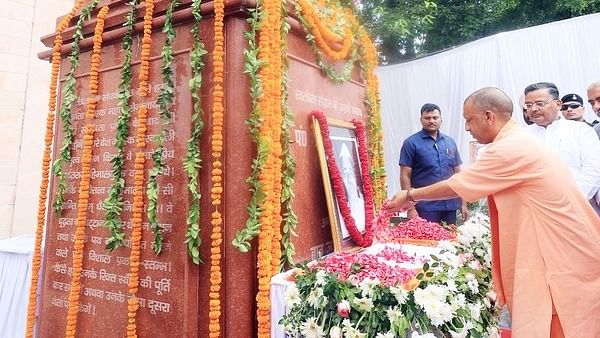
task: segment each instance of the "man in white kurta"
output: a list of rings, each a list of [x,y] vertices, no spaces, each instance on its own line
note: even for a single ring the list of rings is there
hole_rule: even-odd
[[[527,126],[527,130],[540,141],[554,150],[568,167],[580,189],[598,213],[600,213],[600,208],[594,197],[598,192],[600,185],[600,141],[592,127],[584,123],[563,119],[559,113],[562,103],[558,98],[558,90],[553,83],[540,82],[529,86],[525,90],[525,106],[531,119],[535,123]]]

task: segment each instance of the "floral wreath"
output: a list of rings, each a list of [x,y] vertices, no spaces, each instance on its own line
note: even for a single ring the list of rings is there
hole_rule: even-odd
[[[356,133],[358,141],[358,151],[361,170],[362,186],[364,194],[365,222],[365,233],[363,234],[358,230],[355,220],[351,213],[345,192],[341,175],[334,157],[332,145],[329,136],[329,129],[326,117],[322,112],[313,111],[312,114],[315,118],[318,121],[326,155],[326,160],[335,196],[344,222],[353,241],[362,247],[367,247],[372,244],[373,236],[374,211],[373,190],[368,164],[368,157],[363,123],[353,118],[352,122],[356,129]]]

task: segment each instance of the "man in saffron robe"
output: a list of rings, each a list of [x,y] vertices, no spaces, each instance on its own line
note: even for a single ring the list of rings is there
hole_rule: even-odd
[[[480,144],[487,144],[486,150],[472,166],[457,173],[449,179],[426,187],[400,191],[383,208],[388,211],[396,210],[410,202],[459,196],[468,202],[487,196],[492,227],[492,274],[500,305],[507,303],[512,317],[512,333],[514,338],[583,337],[600,337],[600,219],[577,186],[572,175],[557,155],[523,130],[511,119],[513,108],[511,100],[499,89],[490,87],[477,90],[464,101],[465,128]]]

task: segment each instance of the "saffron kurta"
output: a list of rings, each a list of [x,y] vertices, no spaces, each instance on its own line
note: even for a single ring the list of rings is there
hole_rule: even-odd
[[[448,182],[449,186],[466,201],[474,201],[488,195],[492,232],[492,274],[500,302],[507,303],[511,312],[513,338],[550,338],[550,324],[554,310],[560,321],[566,338],[600,337],[600,220],[580,190],[568,169],[554,152],[543,145],[510,120],[503,128],[475,164],[451,177]]]

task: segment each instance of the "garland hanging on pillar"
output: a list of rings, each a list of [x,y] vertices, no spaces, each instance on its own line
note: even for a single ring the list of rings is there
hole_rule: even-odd
[[[144,205],[144,181],[145,159],[144,151],[146,146],[145,139],[147,124],[147,107],[143,101],[137,113],[138,125],[136,132],[136,153],[134,167],[134,182],[132,226],[131,240],[130,265],[128,288],[129,295],[128,300],[128,313],[127,338],[133,338],[137,337],[136,313],[139,307],[139,301],[136,295],[139,287],[139,273],[141,248],[142,226],[142,221]],[[140,68],[138,76],[139,84],[138,92],[142,100],[146,98],[149,94],[149,83],[148,83],[150,67],[150,51],[152,40],[152,25],[154,6],[154,0],[145,0],[145,6]]]
[[[371,161],[371,174],[375,195],[375,207],[378,209],[383,203],[387,195],[387,190],[385,182],[386,175],[385,170],[383,148],[383,136],[381,122],[378,79],[374,72],[378,62],[377,52],[373,43],[363,26],[358,28],[361,48],[361,66],[366,83],[365,103],[368,116],[367,121],[369,152],[369,157]]]
[[[211,247],[210,264],[209,315],[209,337],[216,338],[221,336],[221,301],[220,296],[222,280],[221,261],[221,250],[223,231],[222,201],[223,195],[223,166],[222,162],[224,139],[224,95],[223,91],[224,63],[224,0],[214,0],[214,47],[212,52],[213,62],[212,121],[211,146],[212,158],[211,187],[211,203],[214,207],[211,217]]]
[[[201,196],[198,190],[198,176],[201,165],[201,158],[199,142],[204,125],[202,118],[203,114],[200,95],[204,65],[203,59],[207,52],[201,39],[200,34],[200,25],[202,17],[200,8],[201,0],[193,0],[192,5],[192,13],[194,20],[191,31],[193,41],[193,45],[190,55],[190,62],[192,75],[188,85],[191,92],[193,111],[191,123],[192,125],[192,131],[187,143],[187,152],[183,162],[183,166],[188,178],[188,182],[187,186],[190,193],[190,205],[186,219],[187,226],[186,239],[188,254],[194,263],[198,264],[202,262],[200,255],[200,247],[201,243],[199,222],[200,218],[200,200]]]
[[[122,193],[125,187],[124,166],[124,150],[130,128],[129,127],[131,112],[130,103],[132,94],[131,89],[132,74],[131,65],[133,56],[132,49],[132,35],[134,24],[137,4],[137,0],[132,0],[129,4],[130,7],[126,17],[126,21],[125,25],[127,30],[123,38],[123,51],[125,55],[122,65],[121,76],[120,82],[118,88],[118,105],[120,109],[120,113],[116,123],[116,129],[115,144],[117,152],[111,161],[112,165],[112,176],[113,183],[109,189],[108,196],[103,203],[103,208],[106,212],[104,222],[104,226],[108,228],[110,232],[110,236],[106,243],[106,249],[112,251],[122,246],[125,235],[123,231],[123,224],[120,218],[124,203]]]
[[[68,26],[75,13],[83,6],[83,0],[77,0],[70,11],[60,22],[57,27],[53,44],[51,60],[51,75],[49,89],[48,109],[44,142],[44,147],[42,165],[42,176],[38,201],[37,223],[35,241],[32,262],[32,278],[28,300],[27,319],[25,337],[29,338],[33,337],[37,306],[37,291],[39,284],[39,278],[41,263],[41,247],[45,229],[46,215],[46,207],[48,188],[52,145],[53,145],[58,78],[60,70],[61,50],[63,43],[62,33]]]
[[[160,112],[160,132],[154,137],[155,149],[152,154],[154,165],[150,171],[146,191],[148,199],[147,208],[148,221],[153,234],[152,250],[158,255],[162,251],[163,239],[162,229],[159,225],[157,211],[159,192],[159,188],[157,180],[158,176],[162,174],[167,167],[164,158],[164,143],[166,132],[166,128],[172,119],[172,112],[170,111],[174,98],[174,91],[173,72],[171,68],[173,60],[173,43],[176,37],[176,33],[172,23],[173,12],[179,4],[179,0],[171,0],[168,6],[165,16],[165,23],[162,31],[167,35],[161,53],[163,64],[161,68],[161,72],[163,84],[157,102]]]
[[[296,162],[293,156],[291,149],[292,138],[290,134],[290,129],[294,122],[294,115],[288,104],[288,60],[286,51],[287,49],[287,37],[290,27],[285,20],[281,20],[281,47],[282,51],[280,55],[282,66],[281,96],[282,124],[282,134],[281,138],[283,153],[281,200],[281,204],[283,219],[283,223],[281,229],[282,235],[281,242],[282,254],[281,252],[279,271],[282,271],[286,266],[291,267],[294,263],[295,247],[292,241],[292,236],[297,236],[295,231],[298,223],[298,218],[293,208],[292,203],[294,196],[293,188],[296,172]],[[288,2],[283,0],[282,7],[283,12],[283,17],[287,17]]]
[[[263,90],[263,95],[259,97],[258,106],[262,122],[259,128],[259,144],[266,145],[266,154],[265,165],[258,178],[265,198],[259,218],[260,230],[258,237],[258,269],[257,273],[258,281],[257,307],[258,337],[268,337],[270,333],[270,302],[269,297],[270,279],[278,271],[281,254],[281,230],[282,218],[281,214],[282,160],[281,129],[283,121],[281,106],[282,62],[281,58],[282,52],[281,46],[282,2],[278,0],[265,0],[260,5],[261,14],[260,18],[258,50],[260,59],[262,63],[259,73]]]
[[[82,177],[80,182],[74,245],[73,250],[73,271],[68,300],[68,305],[66,330],[65,337],[70,338],[76,336],[77,320],[77,315],[79,311],[79,302],[81,291],[81,276],[83,265],[83,254],[88,207],[90,194],[89,192],[91,176],[91,166],[93,150],[93,143],[95,128],[93,124],[97,103],[98,83],[100,63],[100,56],[102,44],[102,35],[104,28],[104,21],[109,10],[107,6],[102,7],[97,16],[97,20],[94,32],[88,88],[89,92],[85,116],[86,124],[83,137],[83,146],[81,162],[81,173]]]

